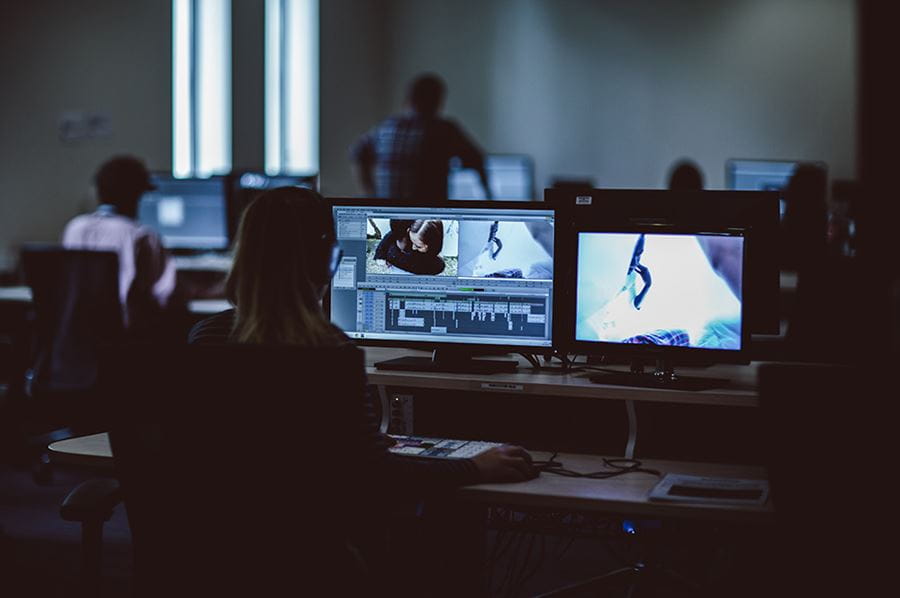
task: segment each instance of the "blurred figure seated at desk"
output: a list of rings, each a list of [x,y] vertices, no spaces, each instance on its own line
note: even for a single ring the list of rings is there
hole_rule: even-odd
[[[171,316],[186,312],[186,300],[192,296],[185,285],[178,284],[175,265],[169,257],[158,233],[136,221],[139,201],[144,192],[155,188],[143,162],[133,156],[119,155],[104,162],[94,175],[94,183],[99,206],[94,212],[77,216],[66,225],[62,237],[62,245],[69,249],[112,251],[118,255],[119,267],[119,290],[123,314],[123,322],[131,335],[141,337],[159,334]]]
[[[242,343],[315,347],[338,347],[352,344],[351,340],[325,317],[320,303],[342,258],[336,239],[332,212],[319,194],[309,189],[286,187],[267,191],[254,200],[245,211],[239,226],[234,264],[226,283],[227,296],[236,307],[201,321],[190,331],[189,342],[203,344]],[[398,500],[419,498],[429,495],[447,493],[455,487],[483,482],[513,482],[526,480],[537,476],[528,454],[521,447],[501,446],[480,454],[471,459],[445,460],[421,460],[392,454],[386,449],[394,442],[379,431],[373,400],[369,397],[330,397],[360,406],[357,421],[358,437],[342,441],[359,444],[378,479],[384,483],[384,496],[371,498],[379,503],[369,525],[386,524],[389,506]],[[364,551],[373,565],[386,554],[386,546],[375,540],[375,545]],[[375,538],[384,536],[376,530]]]

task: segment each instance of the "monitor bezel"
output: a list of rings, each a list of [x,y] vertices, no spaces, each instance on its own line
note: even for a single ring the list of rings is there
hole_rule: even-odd
[[[611,188],[584,190],[562,189],[545,189],[544,202],[557,208],[557,222],[589,221],[598,224],[673,224],[683,226],[699,226],[712,229],[729,228],[747,229],[750,249],[748,271],[752,295],[747,320],[751,334],[766,335],[779,335],[781,330],[780,248],[782,229],[779,219],[778,207],[779,191],[705,190],[618,189]],[[557,257],[568,248],[564,245],[556,248]],[[564,263],[569,257],[563,254]]]
[[[637,344],[578,340],[575,335],[577,319],[577,285],[578,237],[580,233],[670,234],[697,235],[707,234],[737,236],[743,237],[742,272],[747,270],[748,237],[746,228],[722,226],[689,226],[671,223],[634,223],[604,224],[583,220],[572,222],[572,226],[566,230],[556,227],[556,244],[558,249],[563,246],[568,266],[566,270],[556,269],[561,283],[554,285],[554,345],[566,354],[622,357],[648,361],[658,359],[676,361],[683,363],[716,363],[749,364],[751,351],[751,334],[747,319],[747,301],[748,277],[742,275],[741,298],[741,348],[736,350],[712,349],[663,345]]]
[[[464,352],[476,355],[507,353],[552,354],[555,348],[556,287],[557,283],[556,243],[554,239],[554,262],[553,285],[551,291],[551,324],[549,344],[545,346],[535,345],[522,345],[507,343],[493,343],[439,342],[431,341],[355,338],[347,336],[360,346],[405,348],[431,351],[436,350],[446,350]],[[542,202],[527,201],[465,200],[403,200],[361,197],[324,197],[331,209],[342,206],[352,207],[357,206],[452,209],[464,210],[477,209],[500,209],[505,210],[520,209],[530,211],[547,211],[552,212],[555,224],[557,216],[556,210]],[[331,323],[331,283],[323,296],[323,311]]]
[[[191,181],[216,181],[220,184],[225,211],[225,226],[226,242],[223,247],[210,248],[188,247],[166,247],[166,250],[174,255],[183,255],[209,253],[220,253],[227,252],[232,248],[234,241],[234,232],[231,227],[233,212],[230,191],[228,187],[230,174],[215,174],[205,177],[177,177],[170,171],[153,170],[149,172],[151,181],[155,183],[155,179],[165,179],[178,182]],[[157,190],[149,190],[144,193],[151,193]],[[162,240],[164,236],[156,231]]]

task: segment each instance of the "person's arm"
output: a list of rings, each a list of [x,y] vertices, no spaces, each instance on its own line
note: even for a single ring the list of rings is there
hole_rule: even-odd
[[[421,496],[450,490],[463,485],[492,482],[496,483],[524,481],[536,477],[537,473],[527,452],[520,447],[508,446],[498,447],[482,453],[471,459],[428,459],[396,455],[388,450],[389,443],[379,429],[372,394],[364,391],[360,414],[363,424],[363,431],[360,448],[364,454],[360,466],[380,487]]]
[[[135,242],[134,252],[135,268],[135,275],[130,293],[134,293],[139,297],[148,298],[152,297],[159,308],[165,308],[170,305],[170,301],[176,294],[176,284],[177,280],[174,262],[169,259],[160,239],[157,234],[146,234],[139,237]]]
[[[487,174],[485,167],[484,152],[477,146],[459,126],[452,122],[448,122],[449,126],[450,150],[451,156],[458,157],[461,161],[463,168],[470,168],[476,171],[482,184],[486,198],[491,199],[492,195]]]
[[[373,171],[375,160],[374,146],[371,134],[367,133],[356,142],[351,149],[351,155],[354,165],[354,173],[358,183],[366,196],[374,196],[375,190]]]
[[[722,278],[737,297],[741,297],[742,273],[741,267],[742,257],[742,245],[732,237],[722,237],[700,236],[698,242],[714,271]]]

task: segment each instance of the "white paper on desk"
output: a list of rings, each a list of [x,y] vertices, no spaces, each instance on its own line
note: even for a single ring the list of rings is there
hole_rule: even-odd
[[[649,499],[655,501],[718,505],[764,505],[768,498],[769,488],[768,480],[721,478],[697,476],[668,473],[650,490]]]

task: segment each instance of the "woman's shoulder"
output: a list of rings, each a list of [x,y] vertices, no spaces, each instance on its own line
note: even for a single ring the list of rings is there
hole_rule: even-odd
[[[231,309],[219,313],[204,319],[193,326],[189,332],[188,339],[188,344],[223,344],[228,342],[235,320],[235,310]]]

